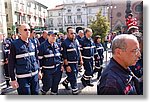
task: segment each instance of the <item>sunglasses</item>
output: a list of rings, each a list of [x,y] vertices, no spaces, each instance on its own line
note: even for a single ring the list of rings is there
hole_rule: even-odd
[[[73,34],[77,34],[75,33],[69,33],[73,35]]]
[[[24,29],[24,31],[30,31],[30,29]]]

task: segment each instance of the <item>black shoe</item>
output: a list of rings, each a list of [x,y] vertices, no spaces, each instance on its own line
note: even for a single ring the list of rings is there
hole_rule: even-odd
[[[91,83],[88,83],[87,86],[89,86],[93,87],[95,85]]]
[[[85,88],[87,86],[86,82],[82,77],[81,79],[82,84]]]
[[[67,85],[69,84],[65,84],[63,81],[62,84],[65,88],[67,90],[71,90],[71,88]]]

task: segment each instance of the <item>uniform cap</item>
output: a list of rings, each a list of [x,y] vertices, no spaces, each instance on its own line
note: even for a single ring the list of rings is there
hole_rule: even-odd
[[[49,30],[48,35],[54,34],[57,35],[57,33],[52,31],[50,31]]]

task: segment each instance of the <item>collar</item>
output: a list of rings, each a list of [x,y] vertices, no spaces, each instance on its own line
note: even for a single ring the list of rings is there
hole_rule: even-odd
[[[113,58],[111,58],[110,62],[113,62],[119,67],[115,68],[116,69],[122,71],[122,72],[127,74],[128,73],[129,74],[130,73],[130,69],[128,69],[130,68],[126,69],[122,66]],[[114,70],[114,68],[112,69]]]
[[[49,42],[47,38],[46,42],[47,46],[52,48],[57,46],[56,42],[53,43],[53,47]]]
[[[25,44],[29,44],[30,40],[28,37],[28,42],[24,41],[20,38],[19,39]]]

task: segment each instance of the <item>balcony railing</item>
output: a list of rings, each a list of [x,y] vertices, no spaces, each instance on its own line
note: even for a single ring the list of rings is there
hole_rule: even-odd
[[[64,26],[60,23],[58,23],[57,26],[59,27]]]

